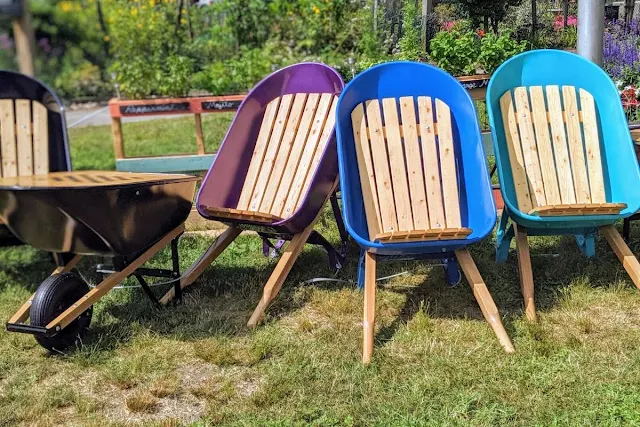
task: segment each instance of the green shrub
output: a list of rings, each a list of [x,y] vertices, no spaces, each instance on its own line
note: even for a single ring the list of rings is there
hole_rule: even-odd
[[[490,74],[494,72],[502,63],[511,57],[524,51],[526,47],[526,42],[518,42],[512,38],[510,34],[508,33],[499,36],[492,34],[488,34],[481,39],[478,60],[479,66],[483,69],[485,73]]]
[[[480,42],[478,36],[472,32],[461,33],[457,31],[441,31],[430,41],[430,59],[439,67],[455,76],[476,74],[476,70],[480,53]]]
[[[108,97],[112,92],[110,84],[103,80],[101,71],[98,66],[86,61],[77,66],[71,66],[65,67],[55,79],[54,84],[58,95],[66,99],[75,99],[85,97],[93,97],[103,99]]]
[[[402,12],[403,20],[402,31],[403,33],[398,42],[398,47],[399,51],[396,58],[402,60],[415,61],[421,60],[426,56],[422,48],[422,41],[420,35],[420,28],[421,24],[415,3],[412,1],[406,1],[403,5]]]

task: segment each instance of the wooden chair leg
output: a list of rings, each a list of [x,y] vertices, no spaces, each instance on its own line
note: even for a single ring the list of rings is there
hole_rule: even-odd
[[[365,257],[364,301],[363,340],[363,364],[369,364],[372,358],[374,342],[375,318],[376,281],[376,259],[374,254],[367,251],[364,256]]]
[[[523,295],[526,319],[532,322],[537,322],[537,316],[535,308],[534,295],[534,286],[533,275],[528,241],[527,230],[523,227],[519,227],[514,223],[514,227],[516,238],[516,247],[521,285],[521,291]]]
[[[513,353],[515,349],[502,323],[500,315],[496,306],[472,258],[467,249],[462,249],[455,252],[459,264],[467,280],[472,288],[475,297],[487,322],[489,323],[501,344],[507,353]]]
[[[621,236],[613,225],[609,225],[601,228],[600,230],[611,247],[634,283],[640,289],[640,264]]]
[[[193,263],[183,275],[180,284],[181,288],[183,289],[192,284],[204,271],[229,245],[241,233],[241,229],[234,227],[229,227],[222,233],[200,257],[197,261]],[[175,296],[175,290],[173,287],[159,300],[160,304],[165,305],[169,303]]]
[[[294,235],[280,259],[264,287],[263,291],[263,295],[246,326],[253,328],[262,320],[265,311],[270,303],[280,291],[281,287],[293,266],[313,230],[314,223],[298,234]]]

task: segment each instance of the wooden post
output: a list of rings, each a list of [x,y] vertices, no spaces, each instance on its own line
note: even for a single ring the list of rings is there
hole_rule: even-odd
[[[122,128],[121,117],[112,117],[112,132],[114,152],[116,159],[121,159],[125,158],[124,148],[123,141]]]
[[[27,0],[22,0],[22,15],[13,19],[13,29],[19,69],[21,73],[31,76],[35,75],[34,65],[35,43],[35,37],[32,25],[30,12]]]
[[[433,11],[433,0],[422,0],[422,26],[423,44],[423,48],[426,50],[428,46],[429,38],[430,34],[429,33],[428,23],[430,15]]]
[[[203,137],[202,123],[201,114],[196,112],[195,117],[196,139],[198,150],[198,154],[202,155],[205,154],[204,135]]]

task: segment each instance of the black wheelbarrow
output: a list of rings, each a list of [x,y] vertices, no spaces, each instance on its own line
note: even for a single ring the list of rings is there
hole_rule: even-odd
[[[0,218],[17,238],[36,248],[54,253],[58,266],[51,275],[40,284],[36,292],[12,317],[7,324],[7,330],[33,334],[39,344],[51,351],[61,351],[81,340],[90,325],[93,304],[127,277],[134,276],[153,301],[158,302],[144,277],[166,277],[174,287],[178,296],[181,292],[177,245],[179,237],[184,231],[184,223],[190,211],[198,177],[183,175],[74,171],[15,177],[0,178]],[[103,275],[103,280],[92,288],[78,275],[71,271],[84,255],[100,255],[112,258],[113,265],[99,265],[97,271]],[[144,263],[171,243],[173,265],[171,270],[143,268]]]

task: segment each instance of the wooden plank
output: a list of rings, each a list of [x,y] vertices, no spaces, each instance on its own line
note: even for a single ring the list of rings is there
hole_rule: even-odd
[[[13,100],[7,99],[2,99],[0,102],[0,133],[1,147],[2,169],[2,177],[12,177],[17,176],[17,157],[15,131],[15,122],[14,105]]]
[[[400,128],[398,116],[398,107],[395,98],[384,98],[382,102],[383,111],[386,128],[386,134],[389,163],[393,187],[393,193],[398,224],[398,230],[411,230],[415,229],[412,215],[412,211],[404,152],[403,145],[400,133]]]
[[[303,230],[299,233],[294,235],[284,251],[263,289],[263,295],[251,316],[247,324],[248,327],[255,327],[262,320],[265,311],[272,300],[276,297],[293,266],[296,260],[310,236],[316,223],[322,214],[321,210],[314,220]]]
[[[266,151],[273,129],[280,102],[280,98],[276,98],[267,105],[256,142],[250,164],[246,174],[245,179],[237,207],[241,209],[248,208],[258,175],[259,175]]]
[[[429,220],[431,229],[446,228],[446,222],[442,197],[441,180],[438,151],[435,138],[435,129],[433,117],[432,102],[430,97],[422,96],[418,98],[418,105],[419,127],[421,136],[422,148],[422,158],[424,166],[424,177],[425,181]]]
[[[368,135],[367,125],[365,120],[363,104],[358,104],[351,114],[355,147],[363,199],[364,203],[370,241],[374,241],[374,236],[382,230],[382,224],[379,212],[377,191]]]
[[[509,162],[512,170],[512,174],[519,211],[528,212],[533,208],[525,167],[515,115],[513,101],[510,91],[506,91],[500,99],[500,106],[505,134],[505,139],[509,156]]]
[[[49,145],[48,122],[48,111],[46,107],[38,102],[32,102],[33,120],[33,152],[34,174],[45,174],[49,172]]]
[[[506,352],[511,354],[515,351],[514,347],[501,321],[501,317],[495,304],[468,250],[467,248],[456,250],[455,254],[460,267],[472,289],[475,297],[486,320],[489,324]]]
[[[375,313],[376,285],[376,255],[366,250],[364,257],[365,259],[364,289],[363,332],[363,364],[369,364],[371,360],[373,352],[375,331]]]
[[[605,188],[603,175],[602,164],[598,131],[598,124],[593,96],[588,92],[583,89],[579,90],[582,117],[583,121],[583,128],[584,140],[591,198],[592,203],[602,203],[606,202]]]
[[[289,94],[282,96],[272,133],[267,146],[265,155],[260,166],[260,172],[257,177],[249,205],[246,209],[254,211],[258,211],[264,195],[267,184],[268,184],[282,139],[285,130],[293,100],[293,95]],[[245,209],[239,205],[238,208]]]
[[[380,233],[374,236],[373,241],[402,242],[403,241],[430,241],[437,240],[460,239],[465,238],[472,233],[471,229],[464,227],[452,229],[445,228],[439,229],[415,230],[407,232],[396,232]]]
[[[562,93],[566,124],[570,158],[577,203],[590,203],[591,199],[589,187],[588,176],[584,153],[584,148],[582,140],[580,121],[575,87],[571,86],[562,86]]]
[[[547,204],[557,204],[561,203],[561,198],[559,189],[552,145],[550,138],[549,125],[543,90],[542,86],[533,86],[529,88],[531,103],[531,109],[535,133],[535,137],[544,187],[545,197]]]
[[[180,280],[180,287],[183,289],[191,285],[206,269],[233,241],[243,231],[239,228],[233,227],[229,227],[219,236],[216,239],[207,249],[183,274]],[[172,286],[170,290],[159,300],[160,304],[165,305],[175,298],[175,288]]]
[[[280,185],[283,173],[289,158],[302,116],[307,98],[307,93],[299,93],[294,96],[293,103],[287,119],[287,124],[272,167],[272,170],[267,183],[262,200],[257,211],[266,213],[271,211],[277,191]]]
[[[116,160],[125,158],[124,144],[123,137],[121,118],[119,117],[112,117],[112,127],[111,125],[113,143],[114,153]]]
[[[439,155],[441,168],[442,180],[442,188],[446,221],[447,228],[461,228],[460,204],[458,188],[457,170],[455,154],[451,121],[451,113],[448,105],[439,99],[436,99],[436,112],[438,124]]]
[[[402,122],[402,126],[406,159],[412,214],[415,229],[422,230],[430,228],[429,221],[427,201],[423,172],[423,164],[421,160],[420,144],[418,138],[418,129],[416,117],[414,100],[412,96],[399,98]]]
[[[161,239],[142,254],[132,261],[122,270],[111,274],[93,288],[84,296],[49,323],[46,327],[49,330],[55,330],[57,327],[64,328],[90,307],[98,300],[119,283],[134,272],[138,268],[171,242],[176,237],[184,232],[184,224],[182,224],[175,229],[167,234]]]
[[[373,163],[373,168],[376,180],[376,185],[379,202],[379,208],[383,232],[389,232],[398,230],[398,225],[392,187],[391,172],[390,174],[386,144],[382,129],[382,119],[380,107],[378,100],[371,100],[365,102]]]
[[[334,134],[335,117],[335,113],[337,105],[337,97],[332,95],[331,96],[331,103],[325,123],[307,173],[298,202],[297,201],[296,209],[300,208],[305,199],[306,196],[326,148],[329,141]]]
[[[522,151],[527,179],[529,185],[533,206],[542,206],[547,204],[546,201],[544,185],[539,160],[537,146],[531,118],[531,115],[527,91],[527,87],[518,87],[514,89],[514,98],[516,106],[516,114],[520,136]]]
[[[322,136],[322,131],[328,118],[334,98],[334,94],[321,94],[319,103],[313,121],[310,132],[300,159],[299,165],[295,175],[281,216],[287,218],[294,214],[300,200],[304,195],[303,190],[309,174],[316,150]]]
[[[20,99],[15,100],[16,112],[17,151],[18,165],[18,175],[23,176],[32,175],[34,170],[33,167],[33,146],[32,131],[31,108],[31,103],[29,100]]]
[[[116,170],[126,172],[164,173],[181,172],[204,171],[208,170],[214,161],[216,154],[206,154],[202,155],[190,155],[168,156],[149,157],[133,158],[116,159]]]
[[[548,109],[549,120],[551,131],[552,141],[555,158],[556,171],[558,179],[561,203],[571,204],[576,202],[575,192],[568,148],[567,145],[561,100],[558,86],[551,85],[545,87]]]
[[[204,136],[203,134],[201,114],[199,113],[194,114],[195,125],[196,137],[196,141],[198,149],[197,153],[201,155],[205,154]]]
[[[287,164],[284,169],[281,181],[271,209],[271,215],[281,216],[291,189],[292,183],[298,169],[303,151],[307,141],[320,98],[320,94],[315,93],[308,96],[296,135],[291,150]]]
[[[77,188],[107,186],[119,185],[117,186],[145,183],[159,183],[173,181],[196,181],[200,179],[194,176],[179,174],[134,174],[125,172],[107,171],[71,171],[67,172],[54,172],[42,175],[29,175],[13,177],[6,177],[0,178],[0,188]],[[88,179],[89,176],[96,179]]]
[[[614,225],[609,225],[600,228],[600,230],[620,261],[634,283],[640,289],[640,263],[616,229]]]

